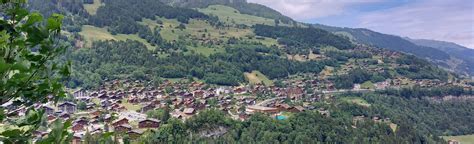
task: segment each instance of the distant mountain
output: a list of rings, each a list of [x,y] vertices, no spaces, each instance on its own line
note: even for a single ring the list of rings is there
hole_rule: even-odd
[[[470,71],[471,75],[474,74],[474,49],[472,49],[450,42],[439,41],[433,40],[419,39],[415,39],[405,38],[405,39],[410,41],[415,44],[422,46],[431,47],[443,51],[452,56],[465,62],[465,66],[466,65],[468,69],[466,70]]]
[[[423,58],[425,58],[439,66],[449,69],[456,72],[460,74],[465,74],[474,75],[474,66],[472,54],[473,50],[451,43],[427,40],[408,40],[398,36],[385,34],[373,31],[368,29],[358,28],[347,28],[335,27],[318,24],[314,24],[313,26],[319,28],[330,31],[334,33],[349,37],[352,41],[363,44],[371,45],[382,48],[408,53]]]

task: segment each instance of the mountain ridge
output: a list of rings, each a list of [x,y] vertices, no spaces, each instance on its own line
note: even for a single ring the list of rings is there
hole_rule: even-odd
[[[382,33],[363,28],[351,28],[343,27],[345,28],[338,27],[328,26],[320,24],[313,24],[313,26],[330,31],[336,33],[344,33],[341,35],[347,35],[355,41],[361,43],[371,45],[378,47],[407,53],[411,54],[427,59],[433,63],[444,68],[457,72],[458,74],[469,75],[474,75],[474,68],[472,68],[473,62],[466,54],[459,50],[452,50],[449,48],[435,47],[435,45],[416,43],[415,41],[411,41],[399,36],[387,34]],[[456,60],[456,59],[461,61],[460,64],[453,66],[451,62]],[[461,48],[457,47],[457,49],[465,49]]]

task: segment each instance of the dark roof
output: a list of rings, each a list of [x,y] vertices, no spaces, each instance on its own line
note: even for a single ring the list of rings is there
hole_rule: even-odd
[[[162,121],[160,120],[155,119],[151,118],[147,118],[149,119],[146,119],[139,122],[150,121],[159,123]]]
[[[61,107],[65,105],[70,105],[75,106],[77,105],[71,102],[65,102],[57,106]]]

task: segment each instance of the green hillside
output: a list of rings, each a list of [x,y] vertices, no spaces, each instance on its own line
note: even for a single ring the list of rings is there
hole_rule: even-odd
[[[341,35],[351,38],[354,42],[371,45],[378,47],[387,49],[406,53],[415,55],[418,57],[424,58],[428,60],[434,64],[442,67],[456,72],[460,74],[467,75],[472,75],[474,69],[472,67],[473,62],[472,57],[468,54],[473,53],[468,49],[464,48],[460,48],[452,45],[446,46],[446,44],[440,46],[438,42],[431,41],[427,42],[425,41],[407,40],[401,37],[397,36],[384,34],[365,29],[341,28],[316,24],[312,26],[319,28],[327,30],[335,33]]]
[[[292,24],[293,20],[292,19],[288,17],[283,15],[277,11],[262,5],[253,3],[249,3],[245,0],[194,0],[190,1],[186,0],[159,0],[170,5],[181,7],[194,8],[205,8],[212,5],[224,5],[236,9],[241,13],[249,15],[252,15],[275,20],[276,19],[286,24]]]
[[[136,131],[128,130],[124,133],[114,133],[113,138],[140,143],[356,143],[445,143],[440,136],[449,135],[464,135],[474,133],[474,115],[470,115],[473,105],[466,97],[474,94],[474,83],[429,63],[449,60],[452,56],[440,50],[415,44],[397,36],[387,35],[364,29],[337,28],[319,25],[313,26],[297,23],[273,10],[257,4],[250,4],[243,0],[139,0],[120,0],[54,1],[31,2],[31,9],[47,7],[63,14],[67,17],[63,26],[67,34],[58,40],[69,48],[57,61],[64,63],[67,59],[72,62],[71,77],[62,80],[69,89],[82,89],[113,96],[123,96],[123,98],[111,100],[117,110],[97,105],[95,110],[107,109],[107,113],[119,114],[129,111],[148,115],[143,117],[160,119],[160,127],[148,129],[137,137],[131,137]],[[149,105],[153,107],[148,114],[142,108]],[[50,13],[45,8],[38,11],[45,14]],[[137,121],[133,121],[133,130],[137,129]],[[272,108],[284,111],[272,113]],[[255,113],[256,109],[264,109],[262,113]],[[63,98],[67,101],[75,98]]]

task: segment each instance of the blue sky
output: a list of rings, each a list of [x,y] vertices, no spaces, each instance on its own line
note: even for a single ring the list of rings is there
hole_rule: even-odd
[[[474,48],[474,0],[248,0],[249,2],[258,3],[274,8],[282,13],[299,21],[311,23],[319,23],[333,26],[359,28],[368,28],[379,32],[413,38],[431,39],[454,42],[470,48]]]

